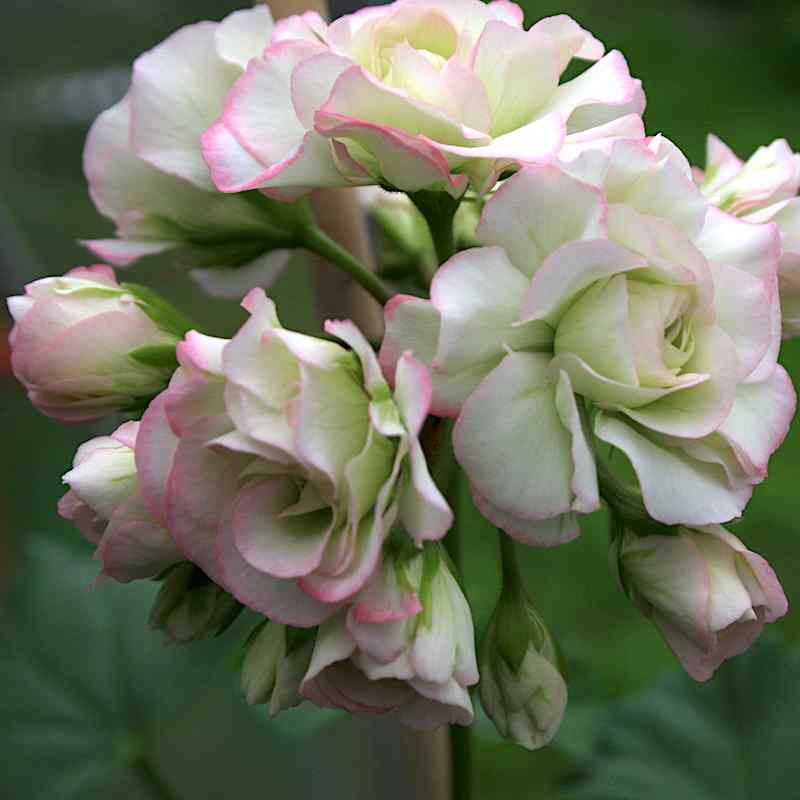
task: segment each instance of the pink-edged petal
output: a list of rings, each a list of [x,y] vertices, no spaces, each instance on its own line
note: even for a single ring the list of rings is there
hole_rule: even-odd
[[[248,457],[237,454],[214,452],[206,446],[207,437],[198,434],[195,438],[182,438],[176,451],[167,491],[167,525],[177,545],[187,558],[198,566],[213,580],[224,585],[215,554],[215,540],[221,517],[226,510],[231,508],[239,485],[239,475],[249,461]]]
[[[414,296],[399,294],[392,297],[387,303],[384,309],[385,333],[378,356],[379,363],[387,380],[393,385],[397,364],[402,355],[408,350],[417,359],[428,365],[432,363],[438,343],[440,324],[440,315],[434,306],[428,301]]]
[[[98,240],[82,240],[80,243],[94,254],[115,266],[125,267],[144,257],[162,253],[179,245],[173,241],[158,241],[114,239],[102,239]]]
[[[499,247],[469,249],[454,256],[437,272],[431,287],[431,300],[441,316],[440,334],[433,366],[447,373],[462,371],[474,364],[502,356],[507,348],[519,349],[532,347],[549,348],[553,337],[550,329],[543,325],[514,327],[513,323],[518,319],[527,289],[528,279],[510,261],[505,251]]]
[[[130,95],[132,112],[131,143],[137,155],[163,172],[181,177],[204,189],[214,189],[199,147],[199,138],[220,113],[225,96],[241,73],[240,67],[223,61],[217,53],[215,39],[216,23],[201,22],[181,29],[152,50],[139,57],[134,65]]]
[[[696,335],[694,352],[684,368],[687,375],[708,375],[709,379],[676,391],[671,391],[651,404],[632,408],[618,407],[620,411],[644,426],[668,435],[692,438],[699,438],[715,431],[727,417],[733,405],[736,391],[736,378],[738,367],[735,346],[729,336],[718,326]]]
[[[564,71],[572,58],[596,61],[604,55],[605,50],[604,45],[589,32],[584,29],[569,16],[562,14],[540,19],[532,26],[531,30],[544,34],[556,40],[559,58],[559,73]]]
[[[567,135],[558,157],[565,162],[572,161],[587,149],[599,150],[608,153],[618,139],[642,139],[645,135],[644,123],[639,113],[628,113],[606,122],[588,127],[584,130],[573,132]]]
[[[704,682],[710,679],[718,667],[726,660],[740,654],[749,648],[758,637],[763,629],[763,623],[759,619],[735,624],[729,629],[717,635],[717,641],[707,650],[699,646],[683,633],[675,624],[659,615],[654,615],[653,620],[660,632],[688,675],[697,682]]]
[[[765,477],[769,458],[785,439],[796,409],[797,399],[790,377],[781,366],[776,366],[773,375],[766,381],[742,384],[737,387],[736,399],[730,414],[719,429],[721,433],[733,448],[744,469],[761,477]]]
[[[393,521],[393,514],[386,519],[378,519],[371,514],[361,521],[355,534],[352,556],[349,565],[342,571],[335,574],[326,574],[321,570],[307,575],[299,580],[299,586],[311,597],[325,603],[340,603],[353,597],[366,585],[380,564],[382,546]]]
[[[558,373],[556,389],[556,407],[561,423],[571,436],[571,453],[574,471],[571,486],[573,495],[572,510],[582,513],[590,513],[600,508],[600,500],[595,460],[590,438],[578,407],[578,401],[575,396],[567,374],[562,371]]]
[[[545,105],[543,110],[547,112],[556,111],[567,121],[569,130],[582,130],[586,125],[574,125],[570,117],[578,109],[585,106],[605,106],[620,107],[632,101],[640,91],[640,82],[631,77],[626,60],[619,51],[613,50],[603,57],[576,78],[559,86]]]
[[[531,353],[510,353],[465,402],[454,430],[453,439],[456,458],[467,473],[476,494],[504,513],[532,521],[545,520],[575,510],[576,497],[573,489],[576,467],[573,458],[573,435],[583,437],[582,430],[567,430],[559,413],[556,384],[559,375],[551,370],[549,356]],[[545,471],[539,467],[542,463],[549,465]]]
[[[327,41],[328,25],[317,11],[307,11],[300,14],[289,16],[276,21],[271,42],[302,40],[314,43]]]
[[[301,389],[293,405],[296,455],[308,468],[326,477],[332,487],[340,487],[343,481],[345,465],[362,450],[366,442],[369,425],[369,407],[370,399],[360,381],[346,370],[329,370],[309,364],[301,364]]]
[[[766,281],[773,278],[777,272],[781,249],[780,234],[776,224],[757,224],[739,219],[710,206],[706,215],[702,229],[694,240],[696,246],[712,264],[721,264],[738,268]]]
[[[276,199],[289,202],[316,187],[335,187],[347,186],[352,183],[338,172],[332,154],[330,142],[312,131],[303,134],[297,144],[282,159],[267,167],[250,155],[248,151],[222,122],[218,122],[203,135],[203,149],[216,187],[222,192],[238,192],[259,188]]]
[[[647,259],[607,239],[586,239],[566,243],[544,259],[527,288],[525,304],[520,316],[521,321],[542,320],[555,327],[573,300],[598,281],[623,273],[646,267]]]
[[[214,545],[215,550],[216,572],[219,576],[219,583],[243,604],[274,621],[297,627],[309,627],[317,625],[337,611],[337,607],[316,601],[301,590],[296,580],[275,578],[255,569],[243,559],[236,545],[232,523],[227,517],[233,512],[233,505],[229,504],[224,518],[220,521],[219,532]]]
[[[273,19],[268,4],[259,4],[253,8],[236,11],[224,18],[216,28],[214,34],[217,53],[226,62],[237,65],[244,70],[251,59],[262,54],[274,29]]]
[[[222,192],[238,192],[258,187],[275,174],[244,147],[223,120],[219,120],[204,132],[201,138],[202,151],[216,189]],[[303,132],[298,132],[297,143],[290,152],[289,157],[296,157],[297,148],[302,140]]]
[[[140,493],[151,515],[163,526],[167,525],[166,502],[167,485],[178,444],[178,440],[170,427],[165,408],[166,392],[163,392],[150,403],[142,418],[137,437],[137,445],[135,451],[136,469]]]
[[[717,322],[733,341],[736,348],[739,380],[743,380],[753,373],[779,336],[777,330],[773,330],[773,314],[777,311],[778,299],[769,283],[743,270],[728,266],[716,265],[712,272],[715,288],[715,307]]]
[[[682,376],[682,380],[669,388],[644,387],[620,382],[599,373],[573,353],[561,353],[554,358],[554,366],[567,372],[576,392],[592,399],[600,406],[605,408],[622,409],[627,413],[632,410],[650,406],[672,393],[682,392],[706,382],[711,378],[706,374],[692,374]]]
[[[424,364],[407,352],[398,360],[396,369],[394,398],[410,440],[416,440],[427,417],[430,405],[432,390],[430,375]]]
[[[390,558],[386,558],[379,569],[375,572],[371,580],[358,595],[348,613],[348,627],[352,628],[351,622],[362,626],[371,625],[373,626],[395,621],[404,620],[416,615],[423,610],[418,595],[408,587],[402,585],[398,582],[395,561]]]
[[[735,176],[745,164],[733,151],[729,146],[713,133],[709,133],[706,140],[706,161],[705,180],[707,184],[705,189],[710,192],[722,185]]]
[[[704,555],[691,532],[681,532],[674,536],[654,535],[626,540],[621,552],[627,585],[631,586],[631,599],[647,616],[652,615],[654,622],[660,627],[659,620],[665,620],[680,628],[696,648],[707,652],[713,646],[714,632],[710,625],[709,612],[711,600],[712,581]]]
[[[524,13],[522,8],[509,0],[493,0],[488,3],[488,8],[493,17],[512,26],[518,27],[522,27],[524,20]]]
[[[504,183],[486,206],[476,233],[479,240],[484,244],[504,247],[514,265],[526,275],[532,275],[546,257],[563,244],[576,239],[605,237],[606,231],[606,204],[602,194],[598,189],[575,179],[553,166],[538,166],[525,169]]]
[[[349,320],[327,320],[324,325],[325,331],[343,341],[355,352],[359,359],[364,377],[365,386],[371,393],[385,384],[380,365],[372,347],[362,332]]]
[[[441,318],[433,304],[420,298],[404,295],[396,295],[386,304],[385,313],[386,331],[379,355],[379,360],[387,380],[393,383],[397,362],[403,353],[409,351],[419,360],[428,365],[432,364],[438,342]],[[480,382],[497,364],[502,356],[498,356],[487,361],[475,364],[460,372],[448,374],[438,369],[431,370],[432,392],[430,414],[443,417],[456,417],[464,401],[474,390]]]
[[[321,51],[321,45],[307,42],[283,42],[273,44],[264,56],[251,61],[245,73],[227,96],[222,116],[202,137],[203,153],[217,188],[225,192],[234,192],[259,186],[283,186],[308,185],[342,185],[346,183],[336,172],[329,145],[307,129],[298,118],[292,100],[292,74],[295,67]],[[310,177],[315,175],[318,181],[308,183]],[[264,107],[271,109],[269,114],[261,113]]]
[[[369,121],[378,129],[387,128],[413,136],[426,136],[435,141],[466,145],[488,143],[491,137],[464,125],[436,106],[416,100],[400,90],[393,89],[380,82],[362,68],[354,65],[339,75],[326,102],[317,112],[314,125],[320,133],[329,133],[331,124],[335,125],[342,119]]]
[[[282,513],[297,501],[297,488],[292,478],[275,478],[251,481],[238,492],[228,520],[233,529],[234,540],[242,558],[255,570],[280,578],[297,578],[308,574],[320,565],[333,525],[331,509],[326,507],[308,513],[287,515]]]
[[[75,279],[89,280],[115,288],[119,286],[114,272],[112,268],[103,264],[92,265],[94,266],[82,267],[77,267],[67,272],[64,276]],[[25,288],[31,290],[30,286]]]
[[[533,520],[510,513],[495,506],[479,494],[474,487],[471,487],[472,498],[478,511],[489,521],[520,543],[537,547],[554,547],[570,542],[580,535],[578,515],[572,512],[543,520]]]
[[[321,112],[317,116],[316,130],[325,137],[351,139],[366,149],[376,163],[380,177],[397,188],[409,192],[427,189],[446,191],[454,197],[460,197],[466,188],[467,178],[462,175],[452,175],[447,161],[439,148],[425,138],[371,122],[331,113],[320,116]]]
[[[224,232],[229,238],[233,230],[240,234],[259,235],[264,231],[263,212],[244,198],[225,198],[178,177],[164,173],[133,153],[130,142],[131,114],[131,94],[100,115],[91,128],[86,143],[83,162],[91,196],[99,211],[116,223],[119,235],[130,238],[133,245],[116,247],[103,240],[100,246],[115,258],[127,260],[134,255],[146,255],[155,248],[164,249],[168,240],[184,238],[194,232],[201,232],[206,236],[213,232]],[[136,248],[152,248],[137,253]],[[199,153],[199,140],[194,146]],[[173,224],[164,225],[164,219]]]
[[[134,496],[117,508],[100,543],[96,556],[102,562],[103,574],[122,582],[156,576],[172,565],[182,560],[182,556],[169,534],[163,527],[151,518],[140,497]]]
[[[194,269],[190,272],[192,279],[210,296],[223,299],[240,300],[254,288],[269,289],[285,271],[291,257],[291,250],[276,250],[265,254],[251,262],[234,268],[225,267]]]
[[[409,456],[411,472],[409,482],[400,496],[400,520],[406,530],[419,546],[425,540],[434,540],[442,538],[452,526],[454,515],[443,495],[432,479],[423,450],[418,441],[413,441],[410,446]]]
[[[485,27],[471,55],[471,67],[484,86],[492,116],[492,136],[499,136],[524,126],[537,116],[557,89],[560,72],[561,60],[558,44],[552,37],[534,30],[526,31],[499,21],[490,21]]]
[[[475,718],[469,692],[452,679],[445,684],[431,683],[416,679],[408,683],[418,693],[418,697],[399,710],[398,718],[403,724],[416,730],[427,731],[434,730],[444,725],[455,724],[466,726],[471,725]]]
[[[108,520],[98,514],[71,489],[59,500],[57,507],[58,514],[63,518],[72,522],[78,529],[83,538],[93,544],[98,545],[108,525]]]
[[[291,75],[290,84],[292,104],[299,121],[307,131],[314,127],[315,114],[328,100],[338,77],[346,70],[352,66],[352,62],[348,59],[327,51],[308,57],[296,66]]]
[[[497,137],[485,145],[465,146],[461,145],[437,144],[437,149],[443,153],[468,159],[495,159],[505,166],[515,162],[521,165],[545,163],[550,162],[559,151],[565,139],[565,127],[560,117],[556,114],[548,114]],[[497,177],[485,186],[484,190],[492,189]]]
[[[728,521],[740,515],[752,493],[752,486],[744,484],[732,484],[721,465],[697,460],[678,447],[670,447],[649,438],[630,424],[609,415],[600,414],[595,421],[594,431],[598,438],[622,450],[630,461],[638,477],[645,505],[650,516],[666,524],[703,525]]]

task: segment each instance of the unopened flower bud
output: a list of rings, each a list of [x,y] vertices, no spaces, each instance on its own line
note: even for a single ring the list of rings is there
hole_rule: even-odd
[[[315,633],[315,629],[297,629],[266,620],[253,633],[245,645],[245,653],[241,671],[241,686],[247,703],[251,705],[268,704],[270,717],[282,711],[300,704],[303,700],[299,693],[299,686],[311,660]]]
[[[15,322],[10,338],[13,372],[27,390],[29,399],[42,413],[68,423],[88,421],[142,404],[165,386],[176,366],[175,345],[188,327],[175,310],[153,292],[141,287],[118,283],[112,269],[104,265],[73,269],[62,277],[45,278],[28,284],[24,295],[10,298],[7,304]]]
[[[120,426],[112,435],[93,438],[79,447],[71,469],[62,480],[71,487],[58,504],[60,516],[72,521],[86,539],[97,546],[95,557],[102,565],[102,575],[124,582],[161,575],[164,570],[182,560],[182,556],[165,527],[152,515],[142,494],[135,457],[140,422],[130,421]]]
[[[188,562],[184,562],[173,567],[164,574],[162,585],[149,615],[149,623],[152,628],[163,632],[168,642],[174,644],[184,644],[221,634],[231,625],[243,608],[234,598],[209,579],[199,568]]]
[[[504,587],[483,641],[480,656],[480,696],[485,711],[501,735],[530,750],[538,749],[548,744],[558,731],[567,704],[567,688],[557,643],[525,592],[515,568],[505,570]],[[513,545],[506,539],[503,546],[510,549]]]
[[[772,622],[786,613],[788,606],[783,590],[773,570],[762,557],[748,550],[741,541],[719,525],[700,528],[679,527],[670,535],[637,536],[628,529],[619,530],[613,539],[610,554],[611,569],[624,592],[644,615],[650,618],[691,677],[699,681],[707,681],[722,662],[745,651],[759,636],[765,623]]]

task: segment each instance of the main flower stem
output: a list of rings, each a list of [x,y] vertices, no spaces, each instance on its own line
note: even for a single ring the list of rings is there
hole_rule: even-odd
[[[471,761],[471,726],[450,725],[450,751],[452,794],[453,800],[470,800],[472,784]],[[452,463],[450,476],[447,487],[447,500],[454,513],[453,525],[444,540],[444,544],[463,585],[465,583],[463,543],[461,537],[459,506],[459,499],[463,478],[461,471]],[[452,451],[442,455],[454,462]]]
[[[522,578],[513,539],[499,528],[497,530],[503,580],[503,586],[515,588],[522,585]]]
[[[381,280],[345,248],[340,245],[324,233],[320,228],[313,224],[310,224],[303,229],[302,241],[305,248],[324,259],[348,274],[376,299],[382,306],[392,297],[393,293]]]

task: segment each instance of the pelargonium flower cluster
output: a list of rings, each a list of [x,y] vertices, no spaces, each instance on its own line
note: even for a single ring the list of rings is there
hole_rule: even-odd
[[[84,165],[94,203],[116,226],[116,238],[87,241],[90,250],[119,267],[170,249],[211,293],[240,299],[250,318],[228,339],[198,331],[151,289],[118,281],[112,267],[98,264],[34,282],[10,301],[12,366],[37,409],[71,424],[127,414],[112,435],[94,438],[79,448],[59,510],[95,545],[103,579],[160,581],[150,623],[180,644],[221,633],[245,606],[262,619],[243,647],[242,686],[246,700],[276,713],[305,701],[358,714],[389,714],[418,729],[473,722],[472,686],[501,734],[532,750],[551,742],[563,717],[568,693],[562,654],[522,579],[514,543],[551,548],[578,537],[582,517],[606,506],[611,520],[611,573],[627,597],[657,628],[691,677],[703,681],[788,609],[773,568],[721,526],[740,517],[789,428],[796,402],[791,380],[778,361],[781,340],[800,332],[800,157],[781,139],[744,161],[711,135],[705,171],[694,168],[671,140],[644,132],[644,93],[622,57],[563,14],[524,28],[522,10],[508,0],[399,0],[327,22],[313,11],[274,22],[266,5],[183,28],[137,60],[127,97],[99,117],[88,136]],[[314,252],[355,279],[384,306],[385,336],[374,344],[349,320],[328,320],[316,335],[285,329],[266,291],[296,249]],[[453,492],[463,474],[478,510],[500,530],[502,590],[476,659],[474,624],[454,540],[465,538]],[[398,255],[377,276],[317,226],[304,196],[318,188],[368,186],[374,221]]]

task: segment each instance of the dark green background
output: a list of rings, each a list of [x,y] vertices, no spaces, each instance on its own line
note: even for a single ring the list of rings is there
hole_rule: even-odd
[[[294,712],[269,725],[257,725],[240,710],[224,652],[235,648],[240,630],[214,649],[199,645],[196,654],[160,649],[152,634],[140,634],[149,587],[110,588],[86,596],[76,576],[90,575],[89,552],[74,530],[56,517],[55,504],[62,491],[59,477],[68,467],[76,445],[106,428],[64,428],[35,414],[14,382],[1,378],[0,428],[4,437],[1,491],[10,593],[8,617],[25,621],[26,635],[8,630],[0,651],[20,656],[0,686],[0,747],[8,734],[13,770],[0,755],[0,795],[11,797],[153,796],[108,777],[91,779],[74,795],[66,777],[86,762],[74,742],[89,733],[69,725],[70,746],[47,725],[60,718],[38,683],[31,682],[24,637],[35,639],[39,667],[46,672],[60,658],[67,664],[49,677],[56,698],[65,669],[71,683],[89,680],[98,647],[97,628],[62,620],[63,615],[85,616],[94,601],[108,610],[108,596],[127,612],[104,622],[106,633],[124,625],[135,628],[136,652],[154,648],[158,670],[174,673],[147,702],[160,709],[176,707],[177,722],[158,724],[158,732],[134,724],[149,747],[184,761],[180,778],[166,770],[180,796],[192,786],[192,797],[237,796],[261,786],[264,797],[317,796],[323,785],[338,797],[396,796],[385,776],[409,769],[388,732],[333,717]],[[4,6],[4,70],[0,90],[3,146],[0,150],[0,289],[15,294],[28,280],[92,261],[74,240],[109,235],[111,226],[95,214],[81,176],[81,148],[90,118],[125,89],[124,69],[140,53],[181,25],[202,18],[220,18],[236,4],[206,0],[91,0],[32,4],[8,0]],[[524,2],[529,22],[552,13],[568,12],[611,47],[621,49],[648,94],[647,128],[674,139],[694,163],[702,163],[706,133],[713,130],[743,155],[781,135],[800,148],[800,5],[793,2],[586,1]],[[650,688],[675,663],[657,635],[615,590],[607,576],[603,514],[589,521],[581,540],[553,551],[527,550],[522,554],[531,592],[562,643],[571,665],[572,703],[555,747],[532,755],[498,740],[485,720],[479,725],[476,755],[478,798],[555,798],[565,777],[597,768],[583,757],[605,734],[604,713],[613,715],[622,697]],[[734,533],[774,564],[792,605],[800,598],[800,539],[797,534],[800,431],[796,425]],[[164,261],[152,260],[125,274],[156,286],[191,312],[203,328],[225,336],[242,317],[237,309],[204,299]],[[468,586],[479,630],[484,624],[497,590],[497,566],[492,529],[468,508]],[[274,291],[285,325],[315,329],[305,270],[301,263]],[[226,791],[188,778],[194,752],[217,761]],[[791,613],[776,626],[786,649],[800,637],[800,616]],[[800,380],[800,343],[787,343],[782,359],[796,383]],[[178,679],[201,659],[213,663],[200,686]],[[800,745],[794,714],[782,717],[780,737]],[[673,706],[670,693],[662,692],[652,703],[666,715]],[[185,736],[201,724],[220,738]],[[100,82],[93,71],[115,69],[117,78]],[[136,680],[146,681],[149,661],[141,658]],[[674,691],[683,691],[690,681],[677,676]],[[5,729],[25,724],[22,739]],[[326,778],[310,784],[308,769]],[[792,702],[775,694],[770,703]],[[675,765],[686,760],[677,747]]]

